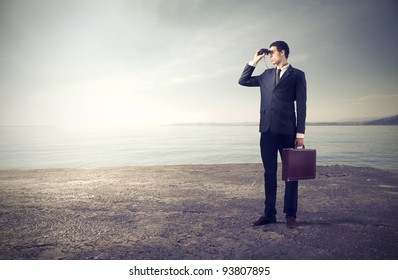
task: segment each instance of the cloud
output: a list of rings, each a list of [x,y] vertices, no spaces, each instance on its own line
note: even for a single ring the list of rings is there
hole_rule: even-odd
[[[108,115],[114,121],[136,121],[140,114],[151,120],[184,117],[184,119],[199,117],[207,120],[213,118],[234,119],[238,110],[243,121],[257,120],[258,94],[246,94],[257,90],[238,87],[237,81],[245,63],[249,61],[256,49],[267,46],[274,40],[286,40],[291,48],[290,63],[306,72],[311,110],[319,110],[320,115],[330,114],[325,107],[332,93],[337,104],[341,100],[349,105],[358,102],[396,103],[395,91],[397,58],[393,55],[384,56],[382,67],[375,67],[380,62],[372,59],[375,51],[385,47],[388,55],[397,46],[397,33],[390,30],[396,21],[394,1],[320,1],[314,0],[292,1],[191,0],[180,0],[50,1],[5,0],[0,2],[0,62],[0,101],[1,124],[16,119],[21,123],[29,122],[43,123],[55,116],[66,122],[68,114],[78,121],[74,108],[78,108],[85,119],[106,121]],[[33,99],[37,109],[24,108],[20,103]],[[265,66],[260,64],[255,73],[264,72]],[[160,104],[153,114],[154,104]],[[373,94],[380,89],[381,95]],[[129,112],[129,104],[134,112]]]
[[[203,79],[204,77],[200,75],[193,74],[176,77],[172,77],[168,79],[163,82],[165,86],[172,86],[180,84],[189,82],[196,81]]]
[[[398,93],[396,94],[381,94],[365,95],[361,95],[354,97],[345,98],[340,100],[340,103],[364,103],[384,101],[392,102],[398,100]]]
[[[362,96],[357,99],[359,101],[371,102],[376,101],[385,101],[389,100],[394,101],[392,100],[398,101],[398,94],[381,94],[379,95],[374,95]]]

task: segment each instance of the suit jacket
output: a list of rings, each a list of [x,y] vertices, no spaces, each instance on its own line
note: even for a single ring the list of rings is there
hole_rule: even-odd
[[[272,133],[291,135],[298,133],[305,133],[306,109],[306,81],[304,72],[290,66],[288,68],[276,85],[276,68],[265,70],[260,76],[251,76],[255,68],[247,64],[244,69],[239,81],[240,85],[252,87],[260,87],[261,96],[260,117],[260,132],[266,132],[270,129]]]

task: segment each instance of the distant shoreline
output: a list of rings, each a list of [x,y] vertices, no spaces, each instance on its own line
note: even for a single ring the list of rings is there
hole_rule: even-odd
[[[369,119],[344,121],[322,122],[307,122],[307,126],[394,126],[398,125],[398,115],[388,117]],[[245,122],[183,122],[175,123],[153,124],[148,126],[259,126],[258,122],[247,121]],[[57,125],[48,125],[42,124],[44,125],[0,125],[0,127],[57,127]],[[106,125],[94,125],[92,127],[116,127],[120,126],[123,127],[128,126],[132,126],[127,124],[123,125],[112,125],[108,124]],[[83,125],[78,125],[78,127],[91,127],[92,125]],[[66,125],[66,127],[74,127],[74,125]],[[59,125],[62,127],[64,125]]]
[[[333,122],[307,122],[307,126],[393,126],[398,125],[398,115],[393,116],[364,121],[355,121]],[[237,122],[225,123],[207,122],[199,123],[175,123],[170,126],[258,126],[258,122]]]
[[[344,123],[337,122],[310,122],[306,124],[308,125],[306,126],[397,126],[398,124],[366,124],[354,122],[342,122]],[[259,124],[255,122],[251,123],[175,123],[167,125],[163,125],[166,126],[258,126]]]

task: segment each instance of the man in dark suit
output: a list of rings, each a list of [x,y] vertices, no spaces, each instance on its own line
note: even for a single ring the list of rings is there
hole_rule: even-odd
[[[239,80],[240,85],[251,87],[260,87],[261,96],[260,117],[260,128],[261,136],[260,143],[261,153],[264,169],[265,191],[265,206],[264,215],[254,222],[252,226],[258,226],[272,223],[276,223],[276,216],[277,170],[277,164],[278,150],[281,155],[283,148],[289,148],[304,146],[304,139],[306,115],[306,81],[304,72],[292,67],[287,61],[289,54],[289,47],[284,41],[276,41],[270,45],[268,56],[276,68],[265,70],[260,76],[251,76],[257,64],[267,53],[256,52],[252,61],[247,64]],[[287,227],[292,228],[296,226],[296,218],[298,199],[298,181],[285,182],[284,211],[286,215],[286,223]]]

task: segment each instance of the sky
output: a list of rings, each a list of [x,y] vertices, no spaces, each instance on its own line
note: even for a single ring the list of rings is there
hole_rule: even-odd
[[[398,114],[398,81],[397,62],[398,38],[397,1],[377,0],[288,0],[284,1],[216,0],[91,0],[52,1],[48,0],[0,0],[0,125],[136,125],[202,122],[257,122],[259,118],[259,89],[239,86],[238,80],[246,63],[252,59],[255,52],[277,40],[285,40],[290,46],[289,64],[305,72],[307,81],[307,122],[318,122],[364,119]],[[259,63],[254,73],[256,75],[273,66],[268,60]]]

